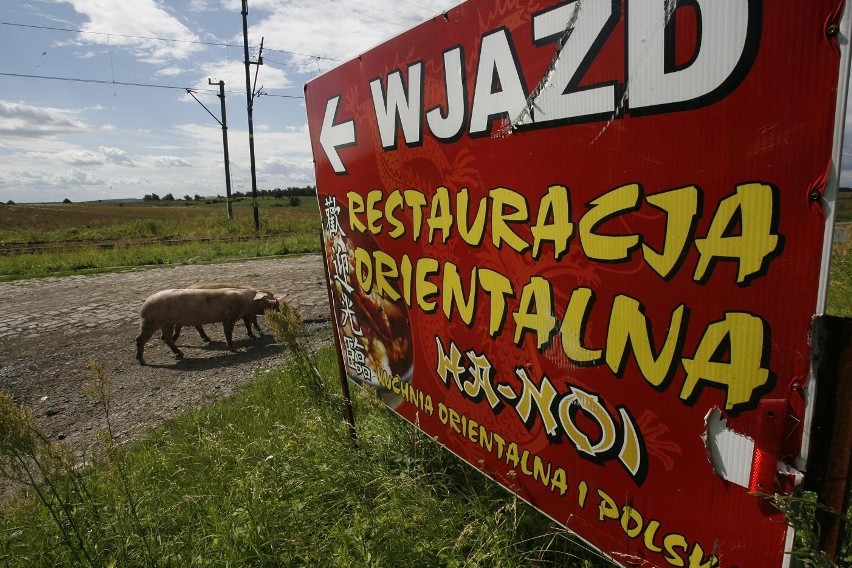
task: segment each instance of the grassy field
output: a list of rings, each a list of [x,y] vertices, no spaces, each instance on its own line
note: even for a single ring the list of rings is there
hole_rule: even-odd
[[[9,477],[23,477],[27,490],[16,504],[0,509],[0,565],[8,567],[103,566],[219,567],[223,566],[420,568],[428,566],[507,568],[545,567],[587,568],[611,565],[572,540],[567,533],[399,420],[365,391],[358,390],[354,402],[360,445],[354,449],[343,425],[334,351],[326,348],[315,362],[295,346],[289,367],[264,374],[235,396],[171,420],[152,437],[127,449],[113,446],[106,432],[102,451],[85,472],[75,468],[73,456],[28,434],[31,423],[9,400],[0,399],[0,461]],[[35,470],[38,462],[52,483],[39,494],[20,469],[9,468],[18,455]],[[94,397],[108,409],[108,377],[96,365],[93,370]]]
[[[291,207],[287,199],[264,198],[259,200],[260,231],[255,231],[251,199],[244,199],[234,203],[234,219],[228,220],[224,202],[185,201],[123,204],[109,203],[73,204],[0,205],[0,281],[32,277],[113,270],[118,268],[225,260],[319,251],[320,218],[315,197],[301,197],[299,206]]]
[[[843,192],[838,195],[837,206],[835,217],[836,222],[848,222],[852,221],[852,192]]]

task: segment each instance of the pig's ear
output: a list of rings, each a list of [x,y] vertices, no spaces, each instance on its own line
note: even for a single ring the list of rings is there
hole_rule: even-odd
[[[256,292],[256,294],[254,298],[254,301],[256,301],[264,299],[267,295],[266,293],[262,292]]]

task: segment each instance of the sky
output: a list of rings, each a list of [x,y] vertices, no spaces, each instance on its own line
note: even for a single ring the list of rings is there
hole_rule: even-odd
[[[232,190],[251,193],[251,182],[241,0],[2,0],[0,10],[0,202],[74,202],[171,194],[175,197],[225,195],[224,159],[218,81],[224,80]],[[258,190],[315,184],[303,92],[305,82],[457,4],[461,0],[248,0],[248,30],[250,59],[255,59],[263,37],[263,61],[256,83],[262,94],[254,99],[253,116]],[[197,101],[185,92],[187,87],[196,90]]]
[[[225,82],[232,191],[251,192],[241,0],[2,0],[0,10],[0,202],[74,202],[171,194],[175,197],[225,195],[225,179],[218,80]],[[461,0],[248,0],[250,58],[255,59],[261,39],[265,42],[257,82],[262,94],[255,99],[253,116],[258,190],[315,184],[303,94],[305,82],[457,4]],[[852,186],[852,121],[847,117],[841,185]],[[194,89],[197,100],[186,93],[186,88]]]

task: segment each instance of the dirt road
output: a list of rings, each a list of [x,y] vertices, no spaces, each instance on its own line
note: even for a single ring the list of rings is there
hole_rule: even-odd
[[[186,286],[199,281],[238,282],[284,295],[286,301],[297,308],[314,340],[330,341],[329,309],[320,255],[305,255],[210,265],[191,265],[128,271],[109,274],[39,279],[0,283],[0,388],[31,410],[44,432],[53,440],[67,440],[82,454],[94,441],[96,432],[102,427],[102,413],[83,391],[83,383],[91,377],[86,365],[91,359],[100,362],[113,382],[113,424],[119,443],[140,437],[163,420],[184,410],[232,392],[234,387],[252,380],[259,372],[279,366],[285,354],[259,318],[267,334],[259,339],[249,339],[241,322],[234,329],[234,344],[239,353],[227,351],[221,325],[208,325],[205,329],[213,341],[205,346],[194,329],[185,329],[177,342],[187,357],[178,361],[156,333],[145,349],[146,368],[139,365],[135,358],[135,338],[138,333],[139,309],[145,297],[161,289]]]

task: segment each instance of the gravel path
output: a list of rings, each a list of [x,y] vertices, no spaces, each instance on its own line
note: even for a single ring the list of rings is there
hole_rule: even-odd
[[[329,308],[320,255],[297,256],[209,265],[190,265],[127,271],[100,275],[49,278],[0,283],[0,389],[31,410],[43,431],[52,439],[69,441],[81,455],[94,441],[96,432],[102,427],[102,413],[83,392],[83,383],[90,378],[87,365],[92,359],[101,363],[113,383],[113,424],[119,443],[135,439],[151,430],[153,426],[187,408],[198,406],[232,392],[234,388],[255,378],[257,373],[280,366],[285,354],[269,333],[258,339],[249,339],[241,322],[234,329],[234,344],[239,353],[227,351],[221,326],[205,326],[212,342],[206,346],[193,329],[185,329],[177,342],[187,357],[178,361],[156,333],[145,348],[146,367],[140,366],[135,359],[135,338],[138,333],[139,309],[145,297],[161,289],[187,286],[199,281],[236,282],[275,292],[298,309],[313,340],[330,341]]]

